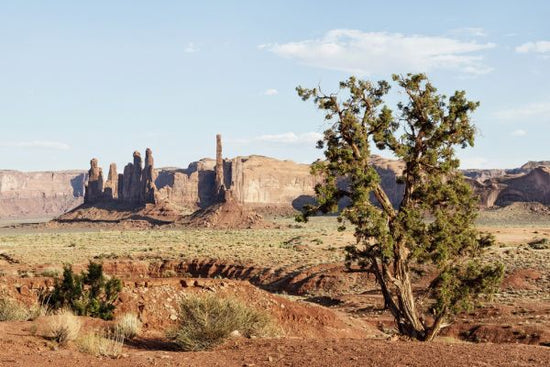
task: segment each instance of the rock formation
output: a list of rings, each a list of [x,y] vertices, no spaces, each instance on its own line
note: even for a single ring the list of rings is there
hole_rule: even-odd
[[[142,162],[141,155],[139,151],[135,151],[133,154],[133,162],[131,172],[127,181],[125,178],[124,184],[127,188],[126,193],[122,199],[125,202],[133,204],[139,204],[142,200],[143,195],[142,191],[143,189],[141,181],[142,177]]]
[[[56,216],[83,203],[83,199],[85,191],[85,182],[87,174],[85,171],[31,172],[24,172],[9,170],[0,170],[0,219],[36,219]]]
[[[117,167],[115,163],[111,163],[109,171],[107,180],[104,185],[104,195],[105,199],[109,200],[118,198],[118,193],[119,189],[118,180],[119,176],[117,172]]]
[[[124,173],[119,175],[117,172],[117,167],[115,163],[111,163],[107,181],[103,183],[103,176],[102,169],[98,166],[98,162],[95,158],[91,160],[91,167],[89,171],[84,203],[92,205],[99,202],[108,202],[113,201],[120,202],[132,206],[139,206],[144,204],[157,202],[157,189],[155,183],[157,176],[154,166],[154,161],[151,149],[146,149],[146,157],[145,168],[142,170],[142,162],[141,155],[137,150],[133,154],[133,162],[126,165],[124,169]]]
[[[141,202],[146,203],[156,203],[157,199],[156,195],[157,189],[155,183],[157,176],[156,172],[154,169],[154,161],[151,149],[147,148],[146,153],[145,166],[142,172],[141,183],[142,183],[141,196]]]
[[[309,165],[259,156],[251,156],[222,159],[221,136],[216,136],[216,159],[205,159],[191,163],[187,169],[162,169],[157,172],[151,150],[147,149],[143,169],[141,155],[138,151],[134,153],[132,162],[126,165],[122,174],[117,174],[116,165],[111,164],[107,178],[103,183],[103,174],[96,158],[91,160],[87,182],[85,172],[32,172],[0,171],[0,218],[16,218],[50,216],[57,215],[82,203],[83,196],[87,204],[92,205],[100,202],[117,203],[113,207],[137,208],[149,203],[171,202],[175,208],[190,212],[226,201],[219,196],[221,188],[234,202],[262,212],[286,212],[292,209],[300,209],[304,204],[313,201],[314,187],[318,179],[311,175]],[[548,161],[530,162],[519,168],[503,170],[468,170],[464,172],[475,191],[480,197],[480,206],[484,208],[507,205],[514,202],[538,202],[550,206],[550,170]],[[403,169],[403,162],[372,156],[372,161],[380,175],[382,184],[393,204],[398,205],[403,194],[403,188],[395,181]]]
[[[93,158],[90,162],[90,168],[88,172],[88,181],[85,188],[85,193],[84,202],[87,203],[92,204],[102,200],[103,194],[103,180],[102,171],[99,167],[97,158]]]
[[[224,173],[224,165],[222,149],[222,144],[221,135],[217,133],[216,138],[216,154],[215,177],[215,184],[214,191],[215,189],[214,195],[217,196],[218,200],[225,200]]]

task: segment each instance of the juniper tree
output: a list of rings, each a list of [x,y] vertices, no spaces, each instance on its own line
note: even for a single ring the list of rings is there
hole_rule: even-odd
[[[475,128],[471,121],[471,114],[480,103],[467,100],[464,91],[457,91],[450,98],[440,94],[423,73],[404,76],[393,75],[393,80],[404,93],[404,101],[398,103],[395,113],[384,102],[391,85],[385,81],[374,83],[352,77],[340,83],[339,93],[326,95],[318,88],[309,89],[298,87],[297,92],[304,101],[310,99],[325,115],[330,125],[317,147],[324,150],[325,160],[318,160],[312,166],[312,172],[323,179],[315,188],[317,204],[306,206],[299,219],[304,220],[318,212],[336,212],[343,199],[348,203],[340,212],[338,218],[342,225],[351,224],[355,229],[355,244],[346,247],[347,266],[357,265],[363,270],[372,272],[380,286],[386,306],[394,317],[399,333],[420,340],[431,340],[456,313],[473,308],[482,295],[494,292],[503,274],[503,265],[483,262],[480,258],[483,249],[492,243],[492,238],[479,232],[474,225],[478,210],[478,202],[471,189],[458,169],[459,161],[455,155],[456,148],[465,148],[474,144]],[[370,159],[372,146],[390,151],[404,163],[404,170],[397,180],[404,186],[404,195],[399,205],[394,207],[380,183],[380,177]],[[430,264],[437,274],[423,294],[429,296],[428,305],[419,305],[411,280],[411,266]]]

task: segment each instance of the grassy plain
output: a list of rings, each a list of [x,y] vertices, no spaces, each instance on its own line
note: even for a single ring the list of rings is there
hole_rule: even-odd
[[[0,265],[3,258],[32,268],[38,265],[42,268],[49,266],[56,268],[66,263],[79,264],[94,259],[133,259],[140,260],[177,259],[181,260],[214,259],[229,263],[270,267],[291,266],[305,266],[342,261],[344,256],[343,248],[354,240],[352,230],[338,231],[338,224],[335,217],[315,217],[305,224],[298,224],[291,218],[271,218],[276,224],[276,228],[232,230],[180,229],[128,230],[55,229],[26,227],[0,229]],[[514,265],[515,253],[529,247],[527,243],[539,240],[550,239],[550,217],[523,213],[484,212],[479,219],[479,225],[482,230],[495,234],[498,245],[489,251],[490,256],[507,257],[506,261]]]

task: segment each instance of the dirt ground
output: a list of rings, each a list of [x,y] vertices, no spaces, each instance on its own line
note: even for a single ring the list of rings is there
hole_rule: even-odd
[[[287,218],[278,218],[273,228],[248,230],[176,230],[116,231],[111,228],[99,229],[40,230],[24,227],[0,229],[0,291],[28,305],[36,302],[37,294],[51,286],[63,263],[71,262],[78,271],[90,260],[103,261],[105,272],[121,278],[124,285],[115,316],[128,312],[137,313],[145,328],[137,339],[126,342],[118,358],[97,357],[80,352],[75,344],[60,346],[42,336],[39,330],[48,316],[32,321],[0,322],[0,366],[72,366],[79,364],[89,366],[279,366],[550,366],[550,246],[550,221],[534,221],[529,225],[485,225],[482,229],[495,235],[498,244],[488,250],[487,257],[501,261],[506,265],[506,276],[498,294],[477,311],[459,315],[434,343],[421,343],[396,338],[392,318],[383,308],[383,302],[372,276],[362,273],[346,273],[342,264],[342,248],[351,239],[351,232],[337,232],[334,218],[319,219],[308,226],[297,225]],[[251,339],[235,338],[209,352],[179,352],[165,339],[164,332],[173,326],[179,297],[190,293],[211,293],[236,297],[257,308],[267,310],[274,316],[280,328],[279,337]],[[85,319],[86,329],[98,328],[98,321]],[[427,276],[416,278],[417,288],[429,280]]]
[[[416,366],[433,367],[448,366],[508,366],[512,367],[529,366],[550,366],[550,350],[544,347],[510,344],[498,344],[484,343],[480,344],[435,342],[425,343],[406,341],[390,341],[370,339],[326,339],[296,338],[248,340],[244,339],[232,340],[212,351],[204,352],[179,352],[160,347],[137,343],[133,346],[126,346],[120,358],[116,359],[93,357],[79,352],[70,347],[58,349],[44,341],[31,337],[22,324],[0,324],[0,366],[49,366],[54,365],[59,367],[88,366],[291,366],[390,366],[395,367]]]

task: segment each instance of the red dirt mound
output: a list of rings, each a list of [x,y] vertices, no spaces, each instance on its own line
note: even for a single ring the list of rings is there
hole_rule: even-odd
[[[183,220],[183,224],[193,227],[222,229],[231,229],[264,228],[271,226],[264,222],[262,216],[232,199],[229,198],[223,202],[215,204],[203,209],[197,211]]]
[[[103,203],[97,203],[92,205],[84,204],[58,217],[47,225],[53,227],[65,224],[99,224],[103,223],[114,224],[125,224],[130,226],[143,227],[170,224],[176,222],[182,218],[181,212],[169,203],[165,202],[154,204],[147,204],[137,208],[115,202],[107,202]]]

